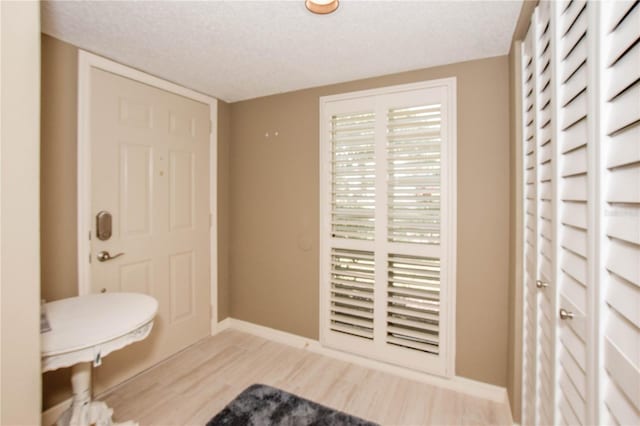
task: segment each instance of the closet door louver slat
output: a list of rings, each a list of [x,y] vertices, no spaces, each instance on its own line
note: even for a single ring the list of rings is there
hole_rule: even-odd
[[[605,171],[602,187],[604,207],[602,222],[602,227],[605,237],[602,263],[604,268],[601,278],[602,291],[604,302],[601,316],[604,326],[601,338],[602,354],[601,364],[603,371],[600,391],[602,398],[601,417],[606,424],[640,424],[640,80],[640,3],[631,1],[621,1],[602,4],[604,55],[603,73],[604,87],[602,112],[604,117],[603,130],[602,159]]]

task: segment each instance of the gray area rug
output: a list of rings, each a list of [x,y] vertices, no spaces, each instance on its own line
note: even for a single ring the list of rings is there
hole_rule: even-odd
[[[324,406],[273,387],[259,384],[254,384],[243,391],[220,412],[208,422],[206,426],[287,426],[310,425],[319,426],[338,425],[361,426],[379,426],[376,424]]]

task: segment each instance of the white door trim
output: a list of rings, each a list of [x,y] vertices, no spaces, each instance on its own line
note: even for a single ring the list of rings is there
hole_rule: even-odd
[[[91,251],[90,242],[88,237],[92,227],[91,200],[91,152],[89,126],[90,85],[91,67],[97,68],[209,105],[211,129],[210,136],[210,216],[210,301],[211,307],[210,330],[213,331],[218,321],[217,312],[217,206],[217,99],[167,81],[143,72],[79,49],[78,58],[78,114],[77,181],[78,234],[77,238],[78,250],[78,295],[89,294],[91,286],[90,265],[88,261]]]

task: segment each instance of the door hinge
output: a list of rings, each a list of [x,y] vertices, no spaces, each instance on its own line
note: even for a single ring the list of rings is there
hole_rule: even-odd
[[[91,240],[91,231],[88,231],[88,240]]]
[[[88,255],[88,261],[91,265],[92,261],[92,257],[90,252]]]

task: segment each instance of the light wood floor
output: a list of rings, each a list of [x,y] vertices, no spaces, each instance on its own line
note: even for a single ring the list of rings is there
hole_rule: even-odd
[[[136,420],[142,425],[203,425],[244,389],[254,383],[271,385],[333,408],[385,425],[419,425],[508,424],[508,412],[504,405],[417,382],[263,339],[249,334],[228,330],[213,337],[205,339],[161,364],[123,384],[101,397],[115,412],[115,421]]]

